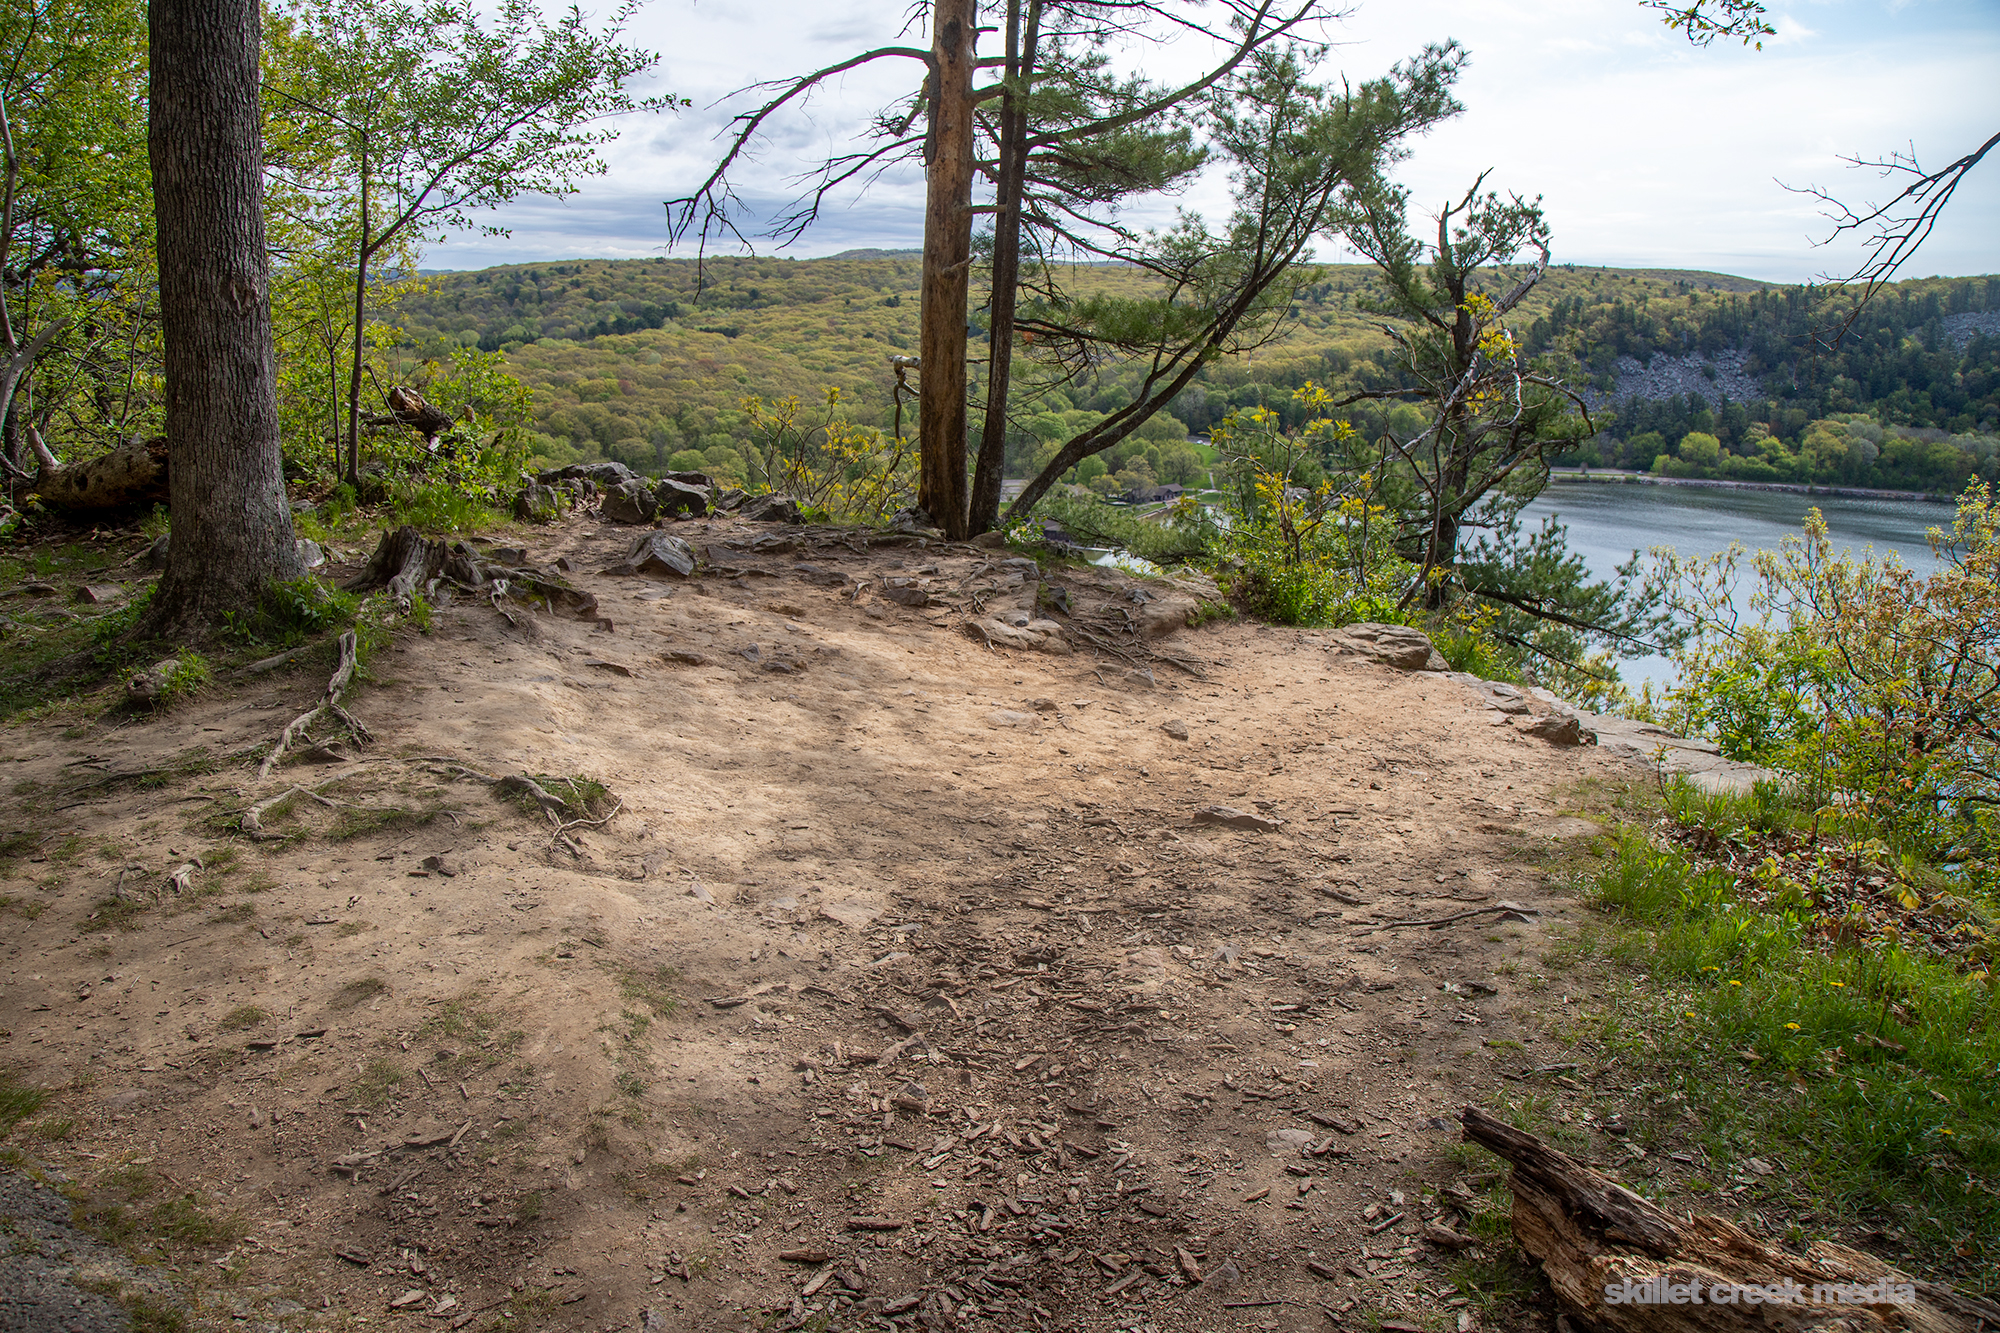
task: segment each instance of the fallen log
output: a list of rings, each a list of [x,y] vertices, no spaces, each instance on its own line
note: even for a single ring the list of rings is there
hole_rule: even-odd
[[[1912,1276],[1878,1258],[1828,1241],[1814,1241],[1802,1256],[1769,1247],[1724,1218],[1705,1215],[1681,1219],[1528,1134],[1469,1106],[1460,1115],[1465,1140],[1491,1150],[1512,1165],[1513,1230],[1525,1251],[1538,1262],[1566,1313],[1588,1328],[1635,1333],[1991,1333],[2000,1330],[2000,1306]]]
[[[45,462],[32,487],[47,506],[69,512],[131,510],[168,502],[168,446],[164,437],[145,441],[132,441],[94,459],[50,468]]]

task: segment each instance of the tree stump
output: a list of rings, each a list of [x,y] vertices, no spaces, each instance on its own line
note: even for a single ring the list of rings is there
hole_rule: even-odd
[[[1914,1277],[1870,1255],[1825,1240],[1811,1243],[1802,1257],[1769,1247],[1727,1220],[1716,1216],[1676,1217],[1530,1135],[1469,1106],[1461,1115],[1465,1139],[1498,1154],[1512,1166],[1513,1230],[1524,1249],[1539,1263],[1567,1314],[1586,1327],[1627,1333],[1905,1333],[1995,1333],[2000,1330],[2000,1306]]]

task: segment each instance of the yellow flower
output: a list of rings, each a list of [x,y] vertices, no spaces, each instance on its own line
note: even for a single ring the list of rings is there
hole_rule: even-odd
[[[1691,1019],[1698,1017],[1694,1011],[1687,1011],[1685,1016]]]
[[[1955,1131],[1949,1127],[1940,1127],[1940,1132],[1946,1135],[1955,1135]]]
[[[1788,1030],[1796,1031],[1800,1029],[1800,1025],[1795,1022],[1791,1022],[1784,1025]]]
[[[1833,981],[1829,983],[1832,987],[1845,988],[1845,983],[1840,981]]]
[[[1728,981],[1728,985],[1740,987],[1743,984],[1738,980],[1732,980]]]

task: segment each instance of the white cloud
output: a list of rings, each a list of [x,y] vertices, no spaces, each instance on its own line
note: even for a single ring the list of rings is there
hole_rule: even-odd
[[[1339,30],[1329,69],[1369,78],[1433,40],[1455,35],[1473,52],[1460,92],[1467,113],[1419,142],[1400,173],[1417,203],[1432,209],[1490,166],[1493,186],[1544,196],[1560,261],[1707,268],[1790,282],[1852,263],[1853,248],[1813,249],[1826,230],[1809,201],[1777,184],[1821,184],[1848,200],[1881,195],[1882,181],[1841,167],[1840,154],[1876,157],[1912,141],[1927,164],[1948,161],[2000,127],[2000,37],[1992,0],[1935,0],[1903,8],[1893,0],[1833,0],[1812,6],[1812,26],[1789,11],[1776,19],[1781,38],[1758,51],[1727,44],[1696,50],[1631,0],[1502,0],[1478,5],[1442,0],[1367,0]],[[714,101],[757,80],[813,69],[874,44],[925,45],[923,33],[897,35],[903,9],[873,0],[758,0],[753,4],[660,0],[642,12],[633,39],[665,53],[661,83],[697,103],[679,116],[637,126],[608,153],[613,170],[562,206],[531,202],[510,208],[511,242],[468,237],[436,249],[429,262],[456,267],[593,254],[657,254],[666,241],[664,199],[688,189],[716,162],[731,116],[755,100]],[[915,89],[916,62],[891,59],[844,74],[796,116],[785,116],[737,177],[746,200],[767,211],[793,194],[799,171],[851,143],[872,113]],[[844,199],[791,253],[811,256],[864,245],[912,245],[920,235],[921,181],[915,167],[902,167],[858,201]],[[2000,162],[1970,177],[1917,264],[1925,274],[2000,271]],[[1228,204],[1220,176],[1137,215],[1164,224],[1181,205],[1218,217]],[[1203,52],[1186,40],[1134,56],[1159,78],[1196,66]]]

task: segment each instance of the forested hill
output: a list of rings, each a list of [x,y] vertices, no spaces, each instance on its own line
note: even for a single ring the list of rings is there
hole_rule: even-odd
[[[1577,460],[1703,474],[1949,488],[1994,465],[1993,438],[2000,416],[2000,278],[1912,280],[1884,290],[1835,348],[1825,347],[1830,318],[1809,292],[1716,273],[1556,266],[1525,305],[1519,323],[1529,349],[1572,357],[1571,381],[1589,392],[1607,429]],[[426,289],[395,306],[405,356],[432,357],[456,345],[503,351],[513,372],[533,387],[544,453],[611,457],[651,467],[692,449],[724,466],[744,427],[744,396],[815,398],[836,387],[859,423],[888,425],[891,354],[913,353],[918,329],[918,253],[862,250],[826,259],[584,260],[427,275]],[[1364,265],[1329,265],[1292,309],[1292,321],[1275,344],[1210,368],[1136,449],[1210,427],[1232,408],[1258,403],[1292,413],[1291,391],[1309,379],[1336,386],[1386,383],[1388,341],[1366,313],[1375,273]],[[1079,423],[1128,401],[1131,380],[1117,368],[1048,396],[1023,415],[1009,461],[1018,472]],[[1137,270],[1096,264],[1073,272],[1073,289],[1136,292],[1146,280]],[[1358,428],[1380,427],[1380,411],[1355,412]],[[1491,275],[1497,289],[1519,275],[1508,269]]]

